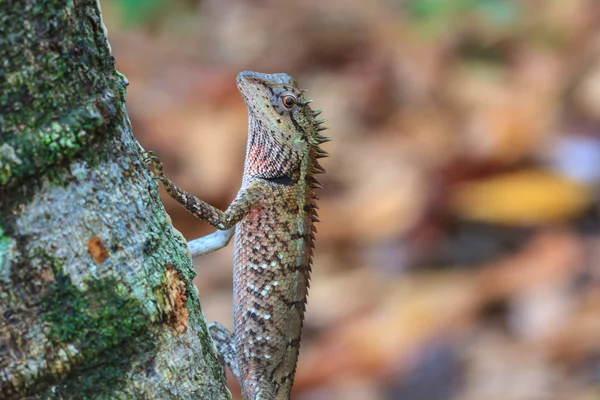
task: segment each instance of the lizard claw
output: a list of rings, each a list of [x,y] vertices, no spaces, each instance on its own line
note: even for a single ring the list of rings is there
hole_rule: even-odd
[[[153,151],[150,150],[143,153],[143,162],[147,165],[151,165],[158,161],[158,157],[154,151]]]
[[[154,179],[161,180],[164,178],[163,169],[163,165],[154,151],[145,152],[143,157],[143,161],[145,165],[154,175]],[[153,167],[154,171],[151,170],[151,167]]]

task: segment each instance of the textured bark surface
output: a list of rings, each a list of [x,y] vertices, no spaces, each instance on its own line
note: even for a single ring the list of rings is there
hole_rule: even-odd
[[[141,164],[140,149],[133,136],[124,106],[126,79],[116,71],[96,1],[0,0],[0,283],[0,399],[45,398],[221,399],[229,397],[192,281],[194,273],[185,241],[171,226],[158,197],[157,186]]]

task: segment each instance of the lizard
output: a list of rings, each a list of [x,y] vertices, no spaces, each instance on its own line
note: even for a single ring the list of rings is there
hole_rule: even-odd
[[[314,223],[318,221],[315,189],[322,187],[314,175],[325,172],[317,160],[329,155],[319,146],[331,139],[321,134],[325,120],[316,119],[321,111],[312,109],[296,81],[286,73],[266,74],[243,70],[237,77],[236,83],[248,110],[248,138],[242,183],[237,195],[225,212],[176,187],[163,173],[162,163],[153,152],[147,152],[145,161],[147,166],[164,186],[167,193],[199,219],[217,228],[216,232],[188,243],[192,256],[202,255],[226,246],[234,234],[234,335],[218,323],[211,323],[209,329],[219,355],[241,385],[243,398],[249,400],[289,399],[295,375],[307,298],[316,230]]]

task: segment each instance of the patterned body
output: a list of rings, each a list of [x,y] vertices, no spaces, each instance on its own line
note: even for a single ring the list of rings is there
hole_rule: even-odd
[[[249,398],[277,399],[288,399],[292,385],[298,354],[310,272],[310,235],[312,223],[309,213],[304,211],[304,196],[299,185],[272,184],[272,198],[259,204],[237,225],[234,248],[234,312],[236,353],[244,391]]]
[[[154,166],[156,176],[164,185],[166,191],[196,217],[224,231],[236,226],[234,252],[234,336],[218,323],[211,324],[210,330],[220,356],[230,368],[241,384],[244,398],[250,400],[289,399],[296,368],[309,281],[315,234],[314,222],[318,221],[313,190],[320,187],[314,174],[325,172],[316,160],[327,155],[318,146],[330,139],[320,134],[322,121],[315,118],[321,111],[312,111],[296,83],[288,74],[266,74],[244,71],[238,75],[237,84],[248,109],[249,123],[247,151],[242,185],[236,198],[226,211],[221,211],[179,188],[163,175],[161,162],[152,153],[148,153],[147,163]],[[206,237],[200,247],[212,251],[220,247],[211,244],[212,237]],[[221,243],[221,247],[227,244],[228,239]],[[215,237],[231,237],[226,234]]]
[[[303,100],[294,80],[286,74],[267,75],[243,72],[238,79],[238,86],[247,104],[249,112],[249,133],[243,182],[243,187],[259,182],[267,192],[237,226],[234,247],[234,304],[235,346],[244,395],[251,399],[289,399],[297,361],[309,283],[314,233],[313,223],[316,218],[313,189],[317,184],[313,177],[315,173],[321,171],[316,159],[325,154],[318,149],[318,123],[314,119],[314,113]],[[293,115],[278,99],[293,92],[300,115]],[[262,113],[270,113],[276,117],[265,117]]]

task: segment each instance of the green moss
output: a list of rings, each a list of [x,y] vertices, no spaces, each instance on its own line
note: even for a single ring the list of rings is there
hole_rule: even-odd
[[[133,335],[145,326],[147,320],[138,301],[124,293],[123,284],[113,278],[106,278],[102,280],[91,279],[86,282],[88,288],[84,293],[73,285],[68,277],[59,272],[56,277],[56,283],[50,287],[44,301],[42,310],[44,320],[50,323],[49,333],[51,338],[58,343],[75,343],[82,344],[85,352],[95,353],[116,345]]]
[[[11,243],[10,239],[4,236],[4,231],[1,225],[0,227],[0,281],[6,278],[10,272],[9,269],[9,254],[8,254]]]
[[[110,124],[115,121],[125,100],[125,79],[114,69],[114,61],[100,28],[101,20],[96,8],[95,0],[79,1],[76,7],[73,1],[46,1],[43,6],[18,1],[0,0],[0,25],[8,33],[0,43],[0,51],[3,55],[3,65],[0,78],[0,142],[4,148],[0,153],[0,188],[17,186],[26,179],[43,177],[58,165],[67,165],[76,157],[88,158],[96,153],[108,135]]]
[[[56,282],[48,287],[41,304],[42,318],[48,325],[48,337],[57,346],[67,344],[75,345],[79,352],[77,356],[82,362],[70,361],[73,363],[68,386],[55,385],[53,389],[55,396],[68,398],[71,394],[96,396],[103,393],[108,394],[119,388],[119,384],[125,377],[136,355],[150,356],[154,345],[148,329],[150,322],[140,302],[129,294],[127,288],[115,278],[93,279],[86,280],[87,290],[83,291],[74,286],[70,278],[59,269],[55,274]],[[78,365],[86,366],[84,370],[77,370]],[[102,368],[92,368],[101,364]]]

